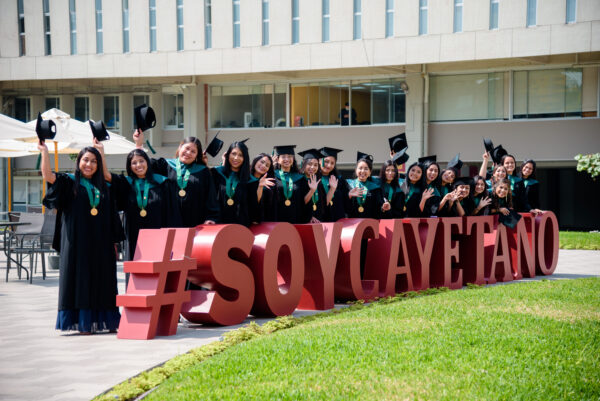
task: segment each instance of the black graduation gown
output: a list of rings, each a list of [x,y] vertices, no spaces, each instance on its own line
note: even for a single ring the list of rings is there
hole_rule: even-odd
[[[345,206],[345,202],[348,197],[348,193],[349,189],[348,186],[347,181],[340,176],[338,176],[338,185],[334,193],[331,203],[325,206],[325,211],[323,217],[323,222],[334,222],[346,217]],[[323,179],[327,179],[327,177],[322,177],[321,180],[322,180],[319,186],[323,188],[323,192],[326,194],[325,188],[322,183]]]
[[[254,194],[256,201],[256,207],[249,210],[251,223],[272,222],[278,221],[276,217],[276,187],[269,188],[264,186],[260,202],[257,201],[257,192],[259,184],[259,180],[255,178],[248,183],[248,190],[249,194]]]
[[[95,217],[90,214],[91,206],[86,188],[79,184],[76,196],[74,193],[75,181],[73,176],[56,172],[56,181],[52,184],[48,184],[48,190],[42,204],[51,209],[57,209],[60,215],[60,222],[57,227],[53,244],[59,246],[60,257],[59,262],[60,269],[58,311],[86,310],[119,312],[116,306],[117,285],[115,243],[121,241],[122,228],[115,226],[120,223],[108,187],[101,189],[100,201],[97,207],[98,213]],[[78,327],[59,327],[65,329]]]
[[[421,213],[421,217],[442,216],[446,216],[449,212],[447,209],[447,204],[440,210],[440,203],[443,197],[442,190],[448,190],[447,186],[440,188],[434,185],[430,185],[426,188],[433,188],[434,192],[434,196],[430,198],[426,201],[424,209]]]
[[[359,210],[360,205],[358,201],[358,197],[349,198],[346,204],[346,213],[349,218],[366,218],[381,219],[381,208],[383,204],[383,197],[381,189],[377,184],[370,180],[367,180],[364,184],[367,188],[367,194],[363,204],[364,211],[361,213]],[[358,179],[348,179],[347,182],[350,189],[356,187]]]
[[[523,212],[528,212],[533,209],[540,209],[539,194],[539,182],[534,179],[526,179],[522,181],[523,185],[523,191],[522,202],[519,209],[516,211]]]
[[[190,172],[188,183],[185,189],[186,193],[183,197],[178,196],[179,189],[177,181],[176,163],[180,163],[178,159],[151,159],[152,170],[157,174],[168,177],[170,191],[175,191],[183,227],[194,227],[204,223],[204,221],[209,220],[219,223],[219,216],[220,212],[216,197],[215,189],[211,173],[207,167],[201,164],[195,163],[191,164],[188,168]]]
[[[326,209],[326,194],[324,188],[320,181],[317,189],[309,201],[309,209],[311,216],[320,221],[324,221]]]
[[[391,209],[385,212],[381,211],[381,219],[398,219],[404,217],[405,194],[401,190],[399,187],[393,188],[392,199],[389,199],[389,187],[385,183],[382,190],[383,197],[389,201],[391,205]]]
[[[525,192],[525,188],[523,180],[519,176],[511,175],[507,177],[511,183],[511,189],[513,204],[516,210],[525,210],[527,202]]]
[[[422,213],[420,209],[420,204],[422,196],[422,189],[406,181],[405,182],[402,187],[402,189],[405,195],[405,217],[422,217]]]
[[[147,213],[145,217],[140,216],[140,209],[137,202],[136,188],[133,178],[127,176],[112,174],[112,182],[111,189],[115,199],[117,210],[124,212],[124,222],[126,239],[125,260],[132,260],[134,256],[138,237],[140,229],[156,229],[164,227],[180,227],[182,224],[175,192],[170,190],[167,182],[166,177],[156,174],[153,175],[153,181],[148,192],[148,202],[145,209]]]
[[[248,227],[252,222],[251,216],[257,216],[256,210],[258,207],[256,188],[252,192],[251,188],[254,187],[248,182],[243,183],[239,182],[232,197],[233,205],[228,204],[229,197],[226,190],[226,178],[232,173],[226,174],[223,166],[219,166],[211,169],[216,192],[217,202],[220,208],[219,223],[224,224],[240,224]],[[252,181],[257,181],[254,177],[250,177]]]
[[[284,193],[283,184],[277,173],[276,176],[276,186],[274,199],[275,209],[275,214],[277,221],[284,222],[288,222],[292,224],[304,224],[310,221],[311,215],[312,203],[305,204],[304,197],[309,191],[308,183],[305,177],[298,173],[291,173],[293,184],[293,191],[290,199],[291,203],[289,207],[285,205],[286,199]],[[285,185],[289,185],[286,181]]]

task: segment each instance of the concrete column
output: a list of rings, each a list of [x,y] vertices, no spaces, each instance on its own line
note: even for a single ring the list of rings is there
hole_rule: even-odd
[[[68,114],[72,117],[73,119],[75,114],[74,99],[74,95],[62,95],[60,98],[60,102],[61,110]]]
[[[426,130],[424,126],[424,102],[425,98],[424,93],[425,80],[419,72],[415,74],[411,74],[406,77],[406,82],[409,88],[406,97],[406,132],[409,145],[409,151],[407,152],[411,158],[411,163],[417,158],[423,156],[426,151]]]
[[[163,133],[164,121],[164,117],[162,101],[162,91],[152,92],[150,95],[150,105],[154,108],[157,119],[157,125],[152,129],[146,132],[146,139],[148,139],[153,147],[158,147],[162,146]]]
[[[89,94],[89,118],[95,121],[103,119],[103,96],[96,94]]]
[[[132,140],[133,129],[134,125],[133,116],[133,95],[130,93],[120,93],[120,100],[119,107],[120,119],[121,135],[125,136],[127,139]]]

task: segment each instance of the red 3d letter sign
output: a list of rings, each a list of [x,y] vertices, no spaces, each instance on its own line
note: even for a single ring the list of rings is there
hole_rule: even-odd
[[[118,338],[148,339],[158,335],[175,335],[179,313],[191,322],[224,325],[240,324],[249,316],[280,316],[290,314],[296,309],[319,310],[332,309],[335,300],[366,300],[412,290],[421,290],[433,287],[460,288],[467,283],[482,285],[554,273],[558,260],[558,222],[552,211],[536,216],[525,214],[513,229],[498,223],[497,216],[386,220],[360,219],[344,219],[334,223],[295,225],[284,223],[265,223],[248,228],[238,225],[202,225],[192,229],[141,230],[133,262],[125,262],[125,271],[131,273],[127,293],[117,297],[117,304],[124,307]],[[196,288],[186,290],[185,278]]]

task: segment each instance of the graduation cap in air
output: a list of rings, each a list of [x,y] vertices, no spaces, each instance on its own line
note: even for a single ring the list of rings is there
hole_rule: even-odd
[[[507,215],[500,214],[499,217],[499,222],[510,228],[515,228],[519,221],[522,217],[521,215],[513,210],[509,210],[509,214]]]
[[[316,159],[318,160],[324,157],[318,150],[313,148],[314,149],[309,149],[298,153],[304,160],[311,159]]]
[[[136,128],[140,129],[142,132],[154,127],[156,124],[156,118],[154,110],[149,106],[143,104],[133,109],[134,113],[136,125]]]
[[[216,157],[219,152],[220,152],[223,146],[224,142],[221,140],[217,138],[217,137],[220,132],[221,131],[219,131],[207,146],[205,153],[209,154],[212,157]]]
[[[97,121],[89,120],[89,125],[90,125],[93,136],[95,138],[99,141],[103,141],[111,139],[110,138],[110,137],[107,130],[105,125],[102,120]]]
[[[486,152],[490,152],[490,155],[494,148],[494,146],[491,139],[485,138],[484,137],[483,141]]]
[[[460,171],[463,165],[463,162],[459,159],[460,155],[460,153],[459,153],[451,159],[448,163],[447,168],[452,168]]]
[[[472,178],[470,177],[458,177],[460,178],[456,178],[453,184],[455,187],[461,185],[466,185],[473,186],[474,184],[474,182]]]
[[[55,123],[51,120],[43,120],[40,113],[38,112],[36,127],[36,133],[41,143],[42,143],[47,139],[53,139],[56,134],[56,127]]]
[[[393,163],[397,166],[404,164],[408,161],[409,157],[410,156],[406,153],[407,147],[406,147],[395,153],[392,159]]]
[[[372,163],[373,161],[373,156],[362,152],[361,151],[357,151],[357,162],[364,159]]]
[[[437,157],[436,155],[432,155],[430,156],[425,156],[418,159],[419,164],[423,165],[427,165],[433,163],[434,163],[437,161]]]
[[[390,150],[394,152],[398,152],[403,149],[408,147],[407,141],[405,133],[401,133],[388,139]]]
[[[291,155],[295,155],[295,153],[294,149],[297,145],[277,145],[279,146],[274,146],[275,154],[279,156],[280,155],[284,155],[286,154]]]
[[[508,154],[508,153],[501,145],[496,146],[491,153],[491,155],[492,159],[495,164],[500,164],[501,162],[502,157]]]
[[[337,161],[338,155],[338,153],[343,151],[344,150],[328,147],[324,147],[318,150],[323,155],[323,157],[330,157],[328,156],[334,157]]]

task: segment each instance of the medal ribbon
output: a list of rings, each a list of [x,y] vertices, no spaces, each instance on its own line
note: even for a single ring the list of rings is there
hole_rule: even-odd
[[[90,206],[92,209],[97,207],[100,201],[100,191],[89,182],[89,180],[84,177],[80,177],[80,183],[85,187],[87,191],[90,204]]]
[[[321,182],[325,190],[326,195],[329,191],[329,176],[322,176],[321,178]]]
[[[388,202],[391,202],[393,195],[393,187],[390,185],[386,183],[385,185],[384,183],[384,189],[387,188],[388,196],[387,198]]]
[[[177,179],[177,183],[180,189],[185,189],[188,183],[190,172],[184,165],[182,168],[182,162],[178,160],[177,159],[176,167]],[[185,171],[182,177],[182,169]]]
[[[318,188],[314,193],[311,198],[313,203],[313,205],[317,206],[316,205],[316,202],[317,204],[319,198],[318,193]]]
[[[363,206],[367,197],[368,189],[361,181],[357,179],[355,188],[360,188],[364,190],[364,194],[360,197],[357,197],[357,201],[359,205],[359,206]]]
[[[284,196],[288,201],[292,197],[293,191],[293,181],[290,174],[286,173],[281,170],[277,170],[277,173],[279,177],[282,182],[283,192],[284,192]],[[285,183],[287,179],[287,186]]]
[[[238,173],[231,171],[230,176],[226,178],[226,193],[229,199],[233,198],[237,186],[239,182]]]
[[[135,179],[135,188],[137,203],[138,207],[143,210],[146,209],[148,202],[148,194],[150,186],[149,182],[144,179]],[[141,189],[143,184],[143,190]]]
[[[408,202],[411,197],[416,191],[414,186],[409,184],[409,188],[410,188],[409,192],[405,200],[406,204]]]

